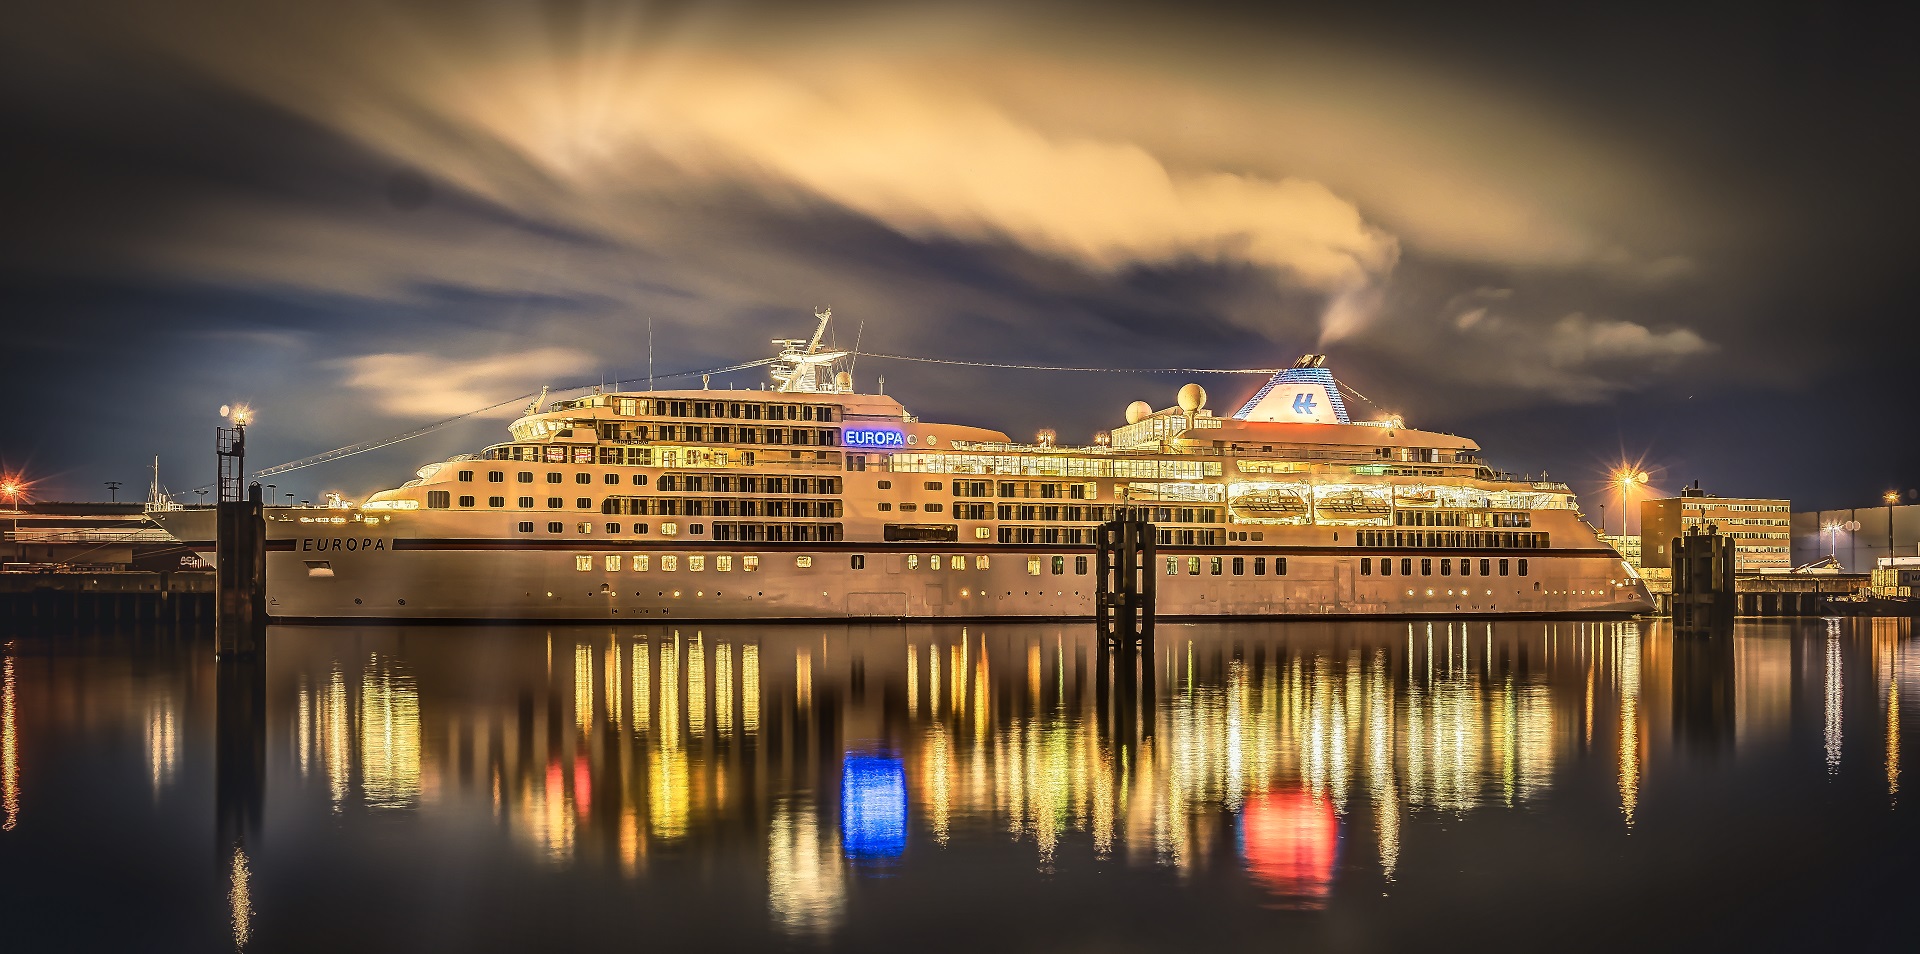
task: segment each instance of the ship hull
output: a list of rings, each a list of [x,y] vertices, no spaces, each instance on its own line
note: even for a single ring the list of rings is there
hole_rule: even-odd
[[[268,614],[294,620],[578,621],[894,619],[1075,619],[1094,615],[1094,551],[1088,547],[917,545],[858,543],[778,545],[668,544],[622,541],[479,539],[395,534],[392,527],[301,525],[269,521]],[[1223,547],[1161,547],[1155,560],[1156,612],[1160,619],[1482,616],[1623,616],[1652,611],[1645,589],[1611,550],[1417,550],[1239,545]],[[211,512],[191,511],[158,521],[212,560]],[[1438,566],[1443,557],[1452,567],[1468,557],[1472,574],[1375,575],[1382,559]],[[1506,561],[1509,575],[1477,573],[1483,559],[1491,569]]]

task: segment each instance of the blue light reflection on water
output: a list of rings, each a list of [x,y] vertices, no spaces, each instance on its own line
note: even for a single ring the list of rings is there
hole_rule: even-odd
[[[889,859],[898,857],[906,849],[908,802],[907,780],[903,762],[896,758],[849,755],[843,762],[841,793],[843,848],[850,859]]]

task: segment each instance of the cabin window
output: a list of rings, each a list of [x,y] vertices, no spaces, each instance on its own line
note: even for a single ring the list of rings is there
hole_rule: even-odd
[[[1088,558],[1084,556],[1075,556],[1075,573],[1078,575],[1084,575],[1088,573]]]
[[[585,472],[576,473],[575,481],[579,484],[588,484],[592,482],[592,475]]]
[[[877,503],[877,510],[883,512],[891,512],[893,509],[893,504],[886,502]]]
[[[1245,557],[1234,557],[1232,561],[1232,571],[1233,575],[1244,575],[1245,571]]]
[[[462,470],[458,472],[458,481],[463,482],[472,482],[474,479],[474,471],[470,470]]]
[[[1518,559],[1518,575],[1523,576],[1527,576],[1529,572],[1528,559],[1524,558]]]
[[[498,509],[505,507],[505,497],[494,496],[489,498],[488,507]]]
[[[943,489],[943,482],[939,481],[927,481],[923,483],[923,489],[930,491],[938,491]]]
[[[1223,569],[1223,558],[1219,557],[1212,557],[1210,563],[1210,575],[1222,575]]]
[[[1265,575],[1267,566],[1267,560],[1263,557],[1256,557],[1254,560],[1254,575],[1259,576]]]
[[[1499,575],[1504,576],[1509,575],[1509,568],[1510,570],[1509,560],[1504,558],[1499,560]]]
[[[1445,576],[1451,575],[1451,559],[1445,558],[1440,559],[1440,575]]]
[[[517,506],[522,509],[532,509],[534,505],[534,498],[527,496],[518,497]]]
[[[577,524],[577,532],[581,534],[590,534],[592,531],[592,523],[588,522],[581,522]]]
[[[1274,564],[1275,566],[1275,575],[1287,576],[1288,568],[1288,563],[1287,558],[1283,557],[1275,558]]]
[[[943,512],[943,505],[939,503],[929,503],[924,505],[924,510],[926,513],[935,514]]]
[[[609,522],[605,524],[605,531],[609,534],[619,534],[621,531],[622,524],[615,522]]]
[[[733,557],[730,555],[720,555],[715,557],[715,569],[719,572],[730,572],[733,568]]]
[[[811,568],[812,564],[812,557],[808,555],[795,556],[795,566],[798,568]]]
[[[704,555],[696,554],[687,556],[688,572],[701,572],[705,570],[706,559]]]
[[[488,481],[496,483],[504,481],[504,473],[501,471],[490,471]]]
[[[529,483],[533,482],[533,474],[530,472],[518,472],[516,476],[516,481],[520,483]]]
[[[742,557],[742,568],[744,572],[748,572],[757,571],[759,567],[759,557],[756,555],[747,555]]]
[[[636,572],[645,572],[649,570],[650,556],[642,554],[631,556],[631,569]]]
[[[1029,556],[1027,563],[1027,571],[1030,576],[1037,576],[1041,575],[1042,567],[1042,558],[1038,556]]]
[[[986,555],[978,555],[975,559],[975,568],[978,570],[987,570],[989,567],[989,557]]]
[[[1424,557],[1421,561],[1421,576],[1430,576],[1432,573],[1432,560]]]
[[[903,512],[915,512],[918,508],[916,503],[901,503],[899,506],[899,510]]]
[[[470,495],[463,495],[458,498],[458,505],[463,508],[472,508],[475,504],[475,497]]]
[[[889,480],[879,480],[877,483],[877,489],[884,490],[892,489],[892,482]]]
[[[517,524],[517,531],[521,533],[530,533],[534,531],[534,523],[530,521],[522,521]]]
[[[592,555],[586,555],[582,554],[575,557],[576,570],[584,572],[592,570],[593,560]]]
[[[678,568],[678,559],[677,555],[662,555],[660,562],[660,568],[662,572],[677,572]]]
[[[694,523],[689,525],[689,533],[694,534],[703,534],[705,529],[703,524],[698,523]]]
[[[580,497],[576,499],[576,508],[584,510],[593,509],[593,502],[591,498],[585,497]]]
[[[1490,575],[1490,560],[1482,558],[1479,562],[1479,575],[1484,577]]]
[[[1371,558],[1362,558],[1360,562],[1360,572],[1362,576],[1368,576],[1372,575],[1372,562]]]
[[[551,483],[561,483],[563,479],[562,474],[555,472],[549,472],[546,476],[546,482]]]
[[[564,505],[564,499],[557,497],[548,497],[546,503],[548,509],[562,509]]]
[[[620,483],[619,475],[614,473],[608,473],[604,475],[603,482],[607,484],[612,484],[616,485]]]
[[[855,570],[864,569],[866,560],[864,554],[855,554],[850,557],[850,567]]]
[[[1385,576],[1391,576],[1393,567],[1391,558],[1381,558],[1380,563],[1380,575]]]
[[[547,525],[547,532],[557,534],[564,532],[564,524],[560,522],[549,522]]]
[[[645,535],[648,531],[648,525],[641,523],[634,523],[632,526],[632,532],[637,535]]]
[[[450,493],[446,491],[429,491],[427,495],[427,504],[429,508],[438,509],[444,509],[449,507],[450,503]]]
[[[1403,576],[1412,575],[1412,562],[1411,558],[1402,558],[1400,565],[1400,571]]]
[[[621,570],[622,566],[622,560],[620,556],[616,555],[608,555],[604,557],[604,567],[606,571],[613,572]]]
[[[987,540],[992,536],[992,532],[991,528],[982,526],[975,529],[975,535],[977,539]]]
[[[1471,567],[1472,561],[1463,557],[1459,562],[1459,572],[1461,576],[1471,576]]]
[[[1051,559],[1051,573],[1054,575],[1062,575],[1065,571],[1065,560],[1064,556],[1053,556]]]
[[[1200,557],[1189,557],[1187,561],[1187,569],[1188,575],[1200,575]]]
[[[908,554],[905,559],[905,568],[910,571],[918,569],[919,564],[919,554]]]
[[[1169,576],[1173,576],[1178,574],[1179,560],[1177,557],[1167,557],[1165,561],[1165,573]]]
[[[636,486],[646,486],[647,482],[647,475],[643,474],[632,474],[631,483]]]

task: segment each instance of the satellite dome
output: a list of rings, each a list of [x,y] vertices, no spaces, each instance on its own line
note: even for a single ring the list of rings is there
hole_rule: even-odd
[[[1195,383],[1190,383],[1183,386],[1178,392],[1177,401],[1180,408],[1189,413],[1196,412],[1205,406],[1207,398],[1204,388]]]
[[[837,389],[842,392],[851,392],[852,388],[852,378],[850,373],[846,371],[841,371],[836,374],[834,378],[834,382]]]
[[[1125,418],[1128,424],[1134,424],[1151,416],[1153,412],[1151,405],[1144,401],[1134,401],[1126,409]]]

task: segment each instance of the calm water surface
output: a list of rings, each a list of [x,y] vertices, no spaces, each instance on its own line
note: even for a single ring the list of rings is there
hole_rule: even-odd
[[[222,673],[206,643],[148,638],[11,638],[0,652],[0,924],[5,950],[875,950],[1674,949],[1912,948],[1917,831],[1903,768],[1910,714],[1920,711],[1920,661],[1906,620],[1748,622],[1717,643],[1675,639],[1662,624],[1564,622],[1245,624],[1164,627],[1145,687],[1105,680],[1088,625],[601,628],[275,628],[258,670]]]

